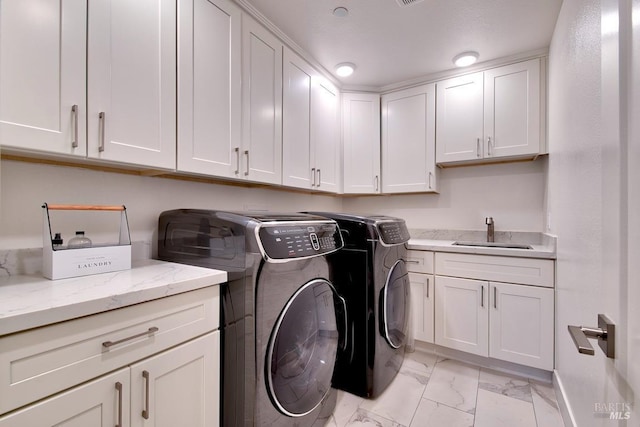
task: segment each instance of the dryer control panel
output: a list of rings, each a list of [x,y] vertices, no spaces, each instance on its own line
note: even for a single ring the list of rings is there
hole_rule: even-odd
[[[384,244],[391,245],[402,244],[408,241],[410,238],[409,232],[404,221],[383,221],[376,223],[376,225],[379,231],[381,240]]]
[[[343,247],[342,239],[337,224],[333,222],[311,222],[309,223],[278,223],[261,225],[259,232],[259,239],[262,247],[267,257],[273,260],[283,260],[316,256],[333,252]]]

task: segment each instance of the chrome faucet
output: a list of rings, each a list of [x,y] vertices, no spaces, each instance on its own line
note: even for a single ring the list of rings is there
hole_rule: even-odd
[[[492,217],[485,217],[485,222],[487,226],[487,241],[489,242],[493,242],[495,241],[494,234],[494,221]]]

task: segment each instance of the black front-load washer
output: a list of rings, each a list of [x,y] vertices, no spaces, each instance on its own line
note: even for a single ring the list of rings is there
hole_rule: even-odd
[[[158,254],[160,259],[228,271],[228,283],[221,286],[221,353],[222,357],[221,426],[324,426],[336,405],[336,393],[331,384],[337,350],[345,333],[345,304],[330,281],[326,255],[342,248],[342,241],[336,222],[325,218],[302,214],[238,213],[190,209],[162,212],[159,219]]]
[[[405,263],[406,255],[405,243],[409,240],[409,233],[404,220],[385,216],[364,216],[326,212],[311,212],[314,214],[333,219],[338,223],[344,240],[344,248],[328,256],[331,271],[330,277],[339,293],[347,302],[347,315],[348,333],[345,348],[339,350],[332,382],[334,387],[368,398],[375,398],[385,390],[394,378],[402,365],[410,311],[410,284]]]

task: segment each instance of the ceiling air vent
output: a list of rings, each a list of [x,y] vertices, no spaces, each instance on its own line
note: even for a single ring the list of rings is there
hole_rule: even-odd
[[[400,7],[404,7],[413,5],[421,2],[425,0],[396,0],[396,1]]]

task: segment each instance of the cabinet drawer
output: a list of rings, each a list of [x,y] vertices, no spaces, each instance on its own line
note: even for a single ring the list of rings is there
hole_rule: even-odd
[[[194,291],[22,332],[0,338],[0,414],[116,369],[218,328],[219,322],[219,287],[214,286]]]
[[[406,263],[408,272],[420,273],[433,274],[434,270],[434,253],[430,251],[407,250]]]
[[[462,254],[438,252],[435,256],[435,274],[439,275],[511,283],[550,287],[554,287],[554,261],[541,259]]]

